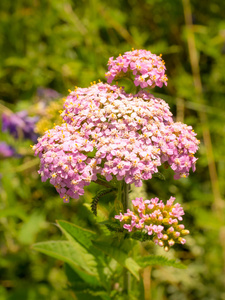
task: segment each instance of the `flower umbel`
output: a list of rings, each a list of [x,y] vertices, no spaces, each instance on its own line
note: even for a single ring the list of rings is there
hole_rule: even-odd
[[[186,230],[183,224],[179,224],[179,221],[182,221],[182,215],[184,215],[184,211],[179,203],[173,204],[175,199],[174,197],[170,197],[166,204],[157,198],[153,198],[150,200],[143,200],[143,198],[137,198],[132,201],[133,205],[134,211],[128,209],[126,213],[114,216],[122,223],[124,229],[128,230],[130,232],[140,231],[147,234],[152,237],[153,241],[160,246],[165,248],[163,249],[167,251],[176,243],[185,245],[186,241],[183,237],[190,233]]]
[[[157,98],[145,91],[140,91],[137,95],[128,94],[121,88],[115,85],[111,86],[107,84],[99,83],[87,88],[78,88],[67,97],[62,114],[64,124],[47,131],[43,137],[38,139],[38,144],[33,147],[41,159],[41,167],[40,172],[43,182],[49,178],[51,183],[55,185],[61,197],[67,196],[77,198],[84,193],[83,187],[96,180],[98,174],[105,177],[108,182],[113,179],[124,180],[128,184],[135,183],[136,186],[141,186],[143,180],[151,179],[153,174],[158,172],[158,167],[166,161],[174,171],[176,178],[189,175],[189,168],[195,169],[196,159],[193,154],[198,150],[198,141],[191,127],[181,123],[174,123],[168,105],[164,100]]]
[[[145,50],[134,50],[124,53],[126,54],[118,56],[115,60],[112,56],[108,62],[108,71],[105,75],[109,84],[114,80],[116,80],[128,76],[128,77],[134,75],[134,82],[135,86],[139,86],[142,88],[151,87],[149,88],[154,88],[155,86],[162,87],[164,83],[167,86],[167,77],[165,73],[166,68],[165,63],[160,56],[153,54],[149,51]]]
[[[70,197],[76,199],[84,193],[84,186],[89,185],[91,181],[96,181],[99,176],[104,177],[108,182],[124,180],[126,184],[134,183],[137,187],[142,185],[142,181],[151,179],[153,174],[158,172],[158,167],[165,163],[175,172],[174,178],[187,177],[190,169],[195,170],[196,159],[194,155],[197,151],[199,142],[191,126],[178,122],[174,122],[168,104],[163,100],[142,89],[148,87],[161,86],[166,82],[165,67],[161,57],[144,50],[133,50],[115,59],[109,58],[109,70],[107,74],[108,82],[121,77],[135,75],[134,83],[136,86],[140,85],[141,89],[137,94],[127,94],[123,88],[116,85],[111,85],[99,82],[87,88],[75,88],[65,100],[64,109],[61,114],[63,124],[48,130],[33,148],[41,160],[40,172],[43,181],[49,180],[56,188],[62,198],[67,202]]]

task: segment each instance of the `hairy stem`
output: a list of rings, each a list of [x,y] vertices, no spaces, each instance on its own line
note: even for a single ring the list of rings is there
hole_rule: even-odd
[[[102,180],[98,178],[95,182],[96,183],[100,185],[104,186],[108,188],[112,188],[112,186],[108,183],[107,182]]]
[[[121,187],[122,191],[120,192],[122,192],[122,196],[121,201],[122,199],[123,209],[125,213],[129,207],[129,185],[124,182],[122,182]]]
[[[123,206],[123,213],[125,213],[129,207],[129,185],[124,182],[126,181],[121,181],[120,183],[119,181],[118,195],[119,201],[120,199]],[[128,295],[131,288],[131,279],[130,274],[126,268],[124,268],[123,273],[124,283],[123,290],[124,288],[124,293]]]

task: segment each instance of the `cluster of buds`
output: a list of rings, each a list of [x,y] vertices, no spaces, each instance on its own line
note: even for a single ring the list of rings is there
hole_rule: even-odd
[[[190,233],[185,228],[183,224],[179,224],[179,221],[182,221],[182,215],[184,215],[184,211],[180,204],[174,204],[175,197],[170,197],[166,204],[157,198],[153,198],[150,200],[143,200],[143,198],[137,198],[132,201],[133,205],[133,211],[128,209],[126,213],[114,216],[122,223],[124,229],[128,230],[130,232],[140,231],[149,235],[155,243],[164,248],[165,251],[169,251],[170,247],[172,247],[175,243],[182,244],[186,243],[184,236]]]
[[[134,75],[134,82],[135,86],[139,86],[142,88],[147,88],[145,87],[154,88],[155,86],[162,87],[164,83],[167,86],[167,77],[165,73],[165,63],[160,56],[153,54],[149,51],[145,50],[132,50],[134,51],[125,52],[125,54],[118,57],[116,59],[110,58],[108,64],[108,71],[105,75],[109,84],[114,80],[117,80],[123,77],[129,77]]]

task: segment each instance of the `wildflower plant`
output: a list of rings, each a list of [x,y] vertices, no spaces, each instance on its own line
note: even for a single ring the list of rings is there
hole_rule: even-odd
[[[173,170],[175,179],[188,176],[191,168],[194,172],[197,158],[194,156],[198,148],[199,143],[191,126],[174,121],[168,105],[164,100],[155,97],[147,90],[156,86],[161,87],[167,84],[166,68],[162,57],[145,50],[132,50],[115,58],[111,57],[108,62],[107,83],[95,82],[88,88],[75,88],[65,100],[61,115],[63,122],[46,132],[33,147],[35,153],[40,159],[40,168],[39,173],[43,181],[50,180],[65,203],[72,199],[77,199],[84,194],[86,187],[92,182],[104,186],[93,199],[92,210],[96,215],[98,201],[104,194],[115,193],[117,201],[121,204],[121,210],[117,210],[114,219],[106,224],[108,229],[132,238],[142,240],[151,240],[168,251],[175,243],[182,244],[186,242],[184,237],[189,233],[180,222],[184,213],[183,209],[179,203],[174,204],[175,198],[171,197],[165,204],[157,198],[146,200],[140,197],[135,199],[129,199],[130,184],[140,188],[144,180],[150,180],[155,174],[159,174],[159,167],[162,165]],[[125,92],[124,88],[116,84],[112,85],[112,81],[127,77],[138,88],[135,94]],[[68,228],[65,229],[65,223],[61,223],[60,228],[68,233]],[[97,249],[101,248],[98,243]],[[133,275],[132,270],[128,269]]]

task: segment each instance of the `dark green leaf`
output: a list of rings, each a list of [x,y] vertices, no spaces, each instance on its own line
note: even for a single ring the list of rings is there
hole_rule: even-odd
[[[97,265],[96,261],[93,255],[89,254],[86,249],[77,243],[77,244],[67,241],[52,241],[50,242],[44,242],[33,245],[33,249],[60,260],[66,262],[72,266],[76,271],[81,278],[87,282],[93,285],[99,285],[98,277]]]
[[[98,249],[102,251],[107,255],[111,257],[116,260],[119,264],[126,268],[139,280],[139,274],[140,266],[130,257],[128,257],[128,253],[117,247],[108,239],[109,240],[103,241],[93,241],[94,246]]]
[[[185,265],[179,262],[178,261],[177,263],[175,259],[169,259],[163,256],[159,256],[153,255],[151,256],[147,256],[139,258],[138,261],[139,265],[143,268],[147,267],[148,266],[156,265],[165,266],[171,266],[176,268],[185,269],[186,267]]]
[[[89,249],[92,245],[91,239],[95,239],[96,238],[96,234],[93,232],[83,228],[71,223],[67,222],[68,221],[59,220],[57,222],[60,228],[69,240],[71,240],[71,238],[79,243],[86,248]]]

